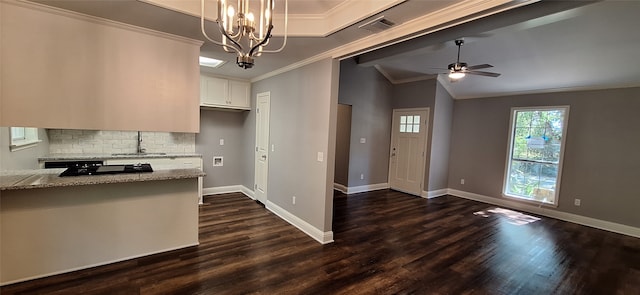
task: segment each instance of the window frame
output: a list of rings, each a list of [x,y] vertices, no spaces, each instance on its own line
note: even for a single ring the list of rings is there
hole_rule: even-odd
[[[506,158],[505,169],[503,179],[502,196],[509,199],[526,203],[530,203],[543,206],[552,207],[558,207],[559,201],[561,181],[563,168],[564,156],[566,145],[570,107],[569,105],[560,105],[556,106],[540,106],[518,107],[512,107],[510,111],[509,132],[508,137]],[[510,174],[511,164],[513,157],[513,148],[514,142],[516,113],[519,111],[551,111],[554,110],[564,110],[561,145],[559,154],[558,171],[554,193],[554,203],[549,203],[531,199],[527,199],[523,197],[507,193],[508,178]]]
[[[9,127],[10,151],[12,152],[21,150],[37,146],[41,141],[38,134],[39,132],[38,128],[28,127]],[[16,140],[13,137],[14,132],[14,128],[22,128],[23,130],[24,138]]]

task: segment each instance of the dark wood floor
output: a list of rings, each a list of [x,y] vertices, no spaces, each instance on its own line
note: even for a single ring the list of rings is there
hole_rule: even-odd
[[[335,294],[640,294],[640,239],[630,237],[547,218],[521,225],[515,224],[526,219],[486,211],[495,206],[449,196],[428,200],[386,190],[348,196],[337,194],[334,203],[334,244],[322,245],[275,216],[253,201],[237,193],[208,197],[200,210],[200,242],[199,246],[3,287],[1,294]],[[486,214],[473,214],[480,210]]]

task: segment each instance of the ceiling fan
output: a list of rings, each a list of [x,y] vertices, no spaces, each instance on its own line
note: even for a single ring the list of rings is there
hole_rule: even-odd
[[[458,39],[454,41],[458,48],[457,59],[455,63],[448,64],[449,75],[450,81],[454,82],[464,77],[468,74],[490,77],[497,77],[502,75],[498,73],[482,71],[477,71],[480,69],[484,69],[494,67],[489,64],[484,64],[472,66],[468,66],[467,63],[460,62],[460,51],[461,47],[464,43],[464,39]]]

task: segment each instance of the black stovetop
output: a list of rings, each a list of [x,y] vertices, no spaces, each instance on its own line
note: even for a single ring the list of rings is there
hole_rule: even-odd
[[[92,175],[116,174],[129,173],[154,172],[150,164],[131,164],[129,165],[88,165],[76,166],[70,167],[59,175],[61,177],[71,176]]]

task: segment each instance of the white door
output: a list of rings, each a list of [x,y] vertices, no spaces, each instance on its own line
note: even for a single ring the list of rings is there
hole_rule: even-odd
[[[400,191],[419,196],[422,194],[425,166],[426,140],[429,109],[395,109],[393,112],[393,125],[390,152],[389,175],[389,183],[391,188]]]
[[[268,169],[269,133],[270,96],[270,92],[266,92],[264,93],[258,93],[256,101],[256,126],[255,171],[255,180],[254,191],[256,199],[266,205],[267,197]]]

